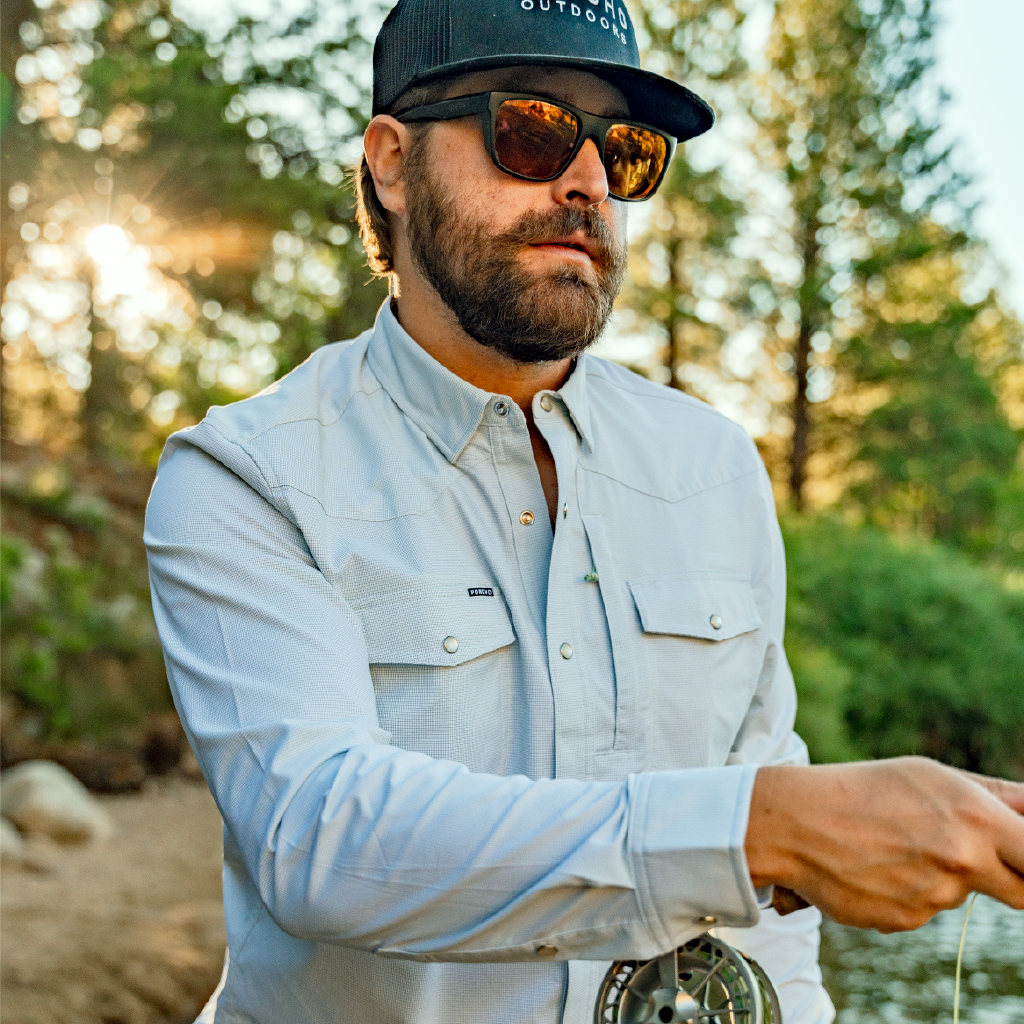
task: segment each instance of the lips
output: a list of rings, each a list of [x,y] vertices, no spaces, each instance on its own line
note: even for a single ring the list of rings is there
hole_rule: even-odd
[[[592,260],[596,260],[598,255],[598,246],[592,238],[582,232],[577,232],[570,236],[547,238],[532,244],[536,247],[560,247],[581,252],[586,255]]]

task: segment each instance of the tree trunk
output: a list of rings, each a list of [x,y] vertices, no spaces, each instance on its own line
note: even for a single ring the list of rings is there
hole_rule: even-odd
[[[677,326],[683,318],[675,301],[680,294],[684,284],[680,280],[677,271],[677,260],[680,243],[678,239],[674,239],[668,244],[671,293],[673,297],[673,305],[667,324],[669,336],[668,343],[667,366],[669,374],[668,387],[686,391],[683,384],[677,377],[676,370],[683,358],[677,339]]]
[[[793,433],[790,460],[790,490],[792,503],[797,512],[803,512],[805,507],[806,464],[808,459],[810,426],[807,387],[811,338],[814,329],[813,312],[818,302],[817,262],[818,244],[816,236],[819,226],[815,218],[808,218],[804,227],[802,252],[804,269],[803,282],[800,289],[800,322],[795,357],[795,382],[796,388],[792,409]]]
[[[802,310],[800,328],[795,355],[795,371],[796,389],[792,409],[793,430],[790,463],[790,491],[795,511],[800,512],[804,511],[804,492],[805,474],[808,450],[809,427],[807,389],[807,375],[809,366],[810,340],[811,331],[808,319]]]

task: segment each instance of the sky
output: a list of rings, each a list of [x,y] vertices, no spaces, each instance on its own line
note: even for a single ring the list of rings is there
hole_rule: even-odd
[[[1003,297],[1024,318],[1024,0],[938,0],[942,23],[937,40],[938,76],[953,97],[945,115],[946,125],[957,142],[958,162],[974,176],[982,203],[977,215],[976,229],[989,243],[1008,274]]]

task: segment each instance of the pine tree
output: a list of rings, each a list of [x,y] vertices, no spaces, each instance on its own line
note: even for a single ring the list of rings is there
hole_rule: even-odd
[[[779,491],[799,508],[842,500],[874,521],[942,538],[973,549],[1014,551],[1007,538],[1021,536],[1014,513],[1013,465],[1021,437],[1007,421],[1006,382],[1021,359],[1020,328],[976,282],[986,249],[971,235],[968,183],[939,139],[943,97],[930,79],[935,17],[929,0],[780,0],[774,14],[764,70],[748,69],[743,61],[743,12],[712,3],[647,6],[653,60],[679,81],[699,83],[720,111],[717,151],[705,140],[691,145],[654,203],[649,229],[636,243],[639,271],[627,298],[639,321],[655,322],[666,344],[673,382],[705,397],[753,427]],[[718,77],[702,73],[709,60]]]
[[[743,189],[736,173],[731,177],[702,141],[681,146],[659,193],[638,216],[646,220],[646,229],[634,247],[630,281],[622,302],[628,314],[619,321],[661,338],[662,357],[654,375],[670,385],[709,399],[724,382],[737,380],[721,357],[726,341],[749,320],[751,274],[757,275],[756,266],[735,253],[739,219],[745,211]],[[746,14],[741,4],[728,0],[650,0],[641,8],[641,28],[648,38],[647,66],[688,86],[714,105],[720,119],[716,131],[720,134],[741,106],[749,72],[740,50]]]
[[[960,302],[958,291],[966,274],[947,272],[972,260],[969,211],[965,197],[966,178],[956,171],[950,148],[939,146],[941,95],[933,93],[930,78],[935,18],[931,0],[782,0],[777,10],[768,52],[770,65],[752,109],[762,131],[757,147],[765,162],[786,178],[790,222],[781,249],[788,249],[798,270],[785,332],[794,335],[791,351],[780,359],[793,373],[792,444],[789,462],[789,489],[796,508],[805,505],[809,461],[816,450],[836,468],[835,448],[845,434],[848,450],[882,479],[892,470],[879,468],[882,448],[868,439],[850,451],[851,428],[864,418],[854,413],[844,431],[837,401],[811,408],[838,390],[848,409],[871,402],[868,386],[887,380],[889,388],[873,388],[874,400],[909,408],[900,387],[920,390],[926,377],[948,391],[952,378],[934,373],[920,356],[922,346],[959,347],[965,406],[980,401],[989,411],[991,445],[981,454],[997,477],[1008,472],[1007,454],[1015,444],[997,410],[989,384],[974,372],[964,333],[983,305]],[[926,316],[916,322],[917,356],[902,359],[903,372],[894,373],[907,338],[897,339],[876,307],[888,297],[890,307],[908,280],[923,277],[931,281]],[[964,434],[953,456],[947,431],[943,456],[934,445],[935,460],[962,459],[971,444]],[[879,408],[870,423],[899,421]],[[934,522],[940,536],[960,535],[941,526],[941,515]]]
[[[222,38],[212,38],[176,17],[166,0],[106,6],[79,0],[63,7],[18,10],[21,54],[12,64],[20,89],[4,137],[4,175],[13,212],[4,230],[6,320],[5,379],[18,432],[65,447],[69,441],[125,455],[156,453],[166,432],[201,416],[207,406],[251,393],[325,342],[351,336],[368,325],[383,293],[380,285],[363,287],[368,278],[352,219],[351,192],[342,179],[369,105],[363,75],[369,51],[361,5],[334,5],[324,13],[314,4],[283,24],[239,22]],[[60,312],[41,298],[62,289],[71,297]],[[131,274],[148,274],[146,287],[123,288]]]

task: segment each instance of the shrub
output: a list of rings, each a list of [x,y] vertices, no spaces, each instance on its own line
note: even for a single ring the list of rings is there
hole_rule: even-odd
[[[854,528],[826,518],[784,521],[789,573],[787,644],[803,707],[798,720],[816,760],[921,753],[970,770],[1021,777],[1024,769],[1024,596],[964,557],[935,543],[905,542],[870,528]]]

